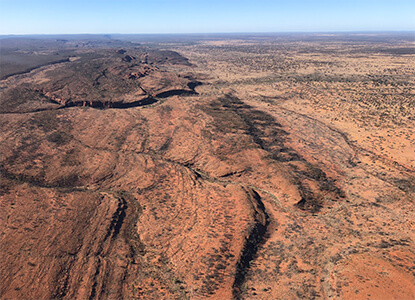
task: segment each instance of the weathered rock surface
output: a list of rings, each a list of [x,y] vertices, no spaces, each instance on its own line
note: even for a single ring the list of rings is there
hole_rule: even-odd
[[[253,91],[236,83],[223,84],[219,58],[211,57],[206,62],[196,49],[185,49],[197,64],[193,64],[176,52],[135,47],[82,49],[71,60],[37,68],[27,73],[11,76],[1,81],[0,156],[1,178],[0,239],[0,299],[231,299],[362,298],[366,297],[410,299],[414,292],[414,209],[413,170],[351,142],[345,133],[315,117],[313,107],[308,105],[309,114],[299,113],[297,107],[243,96]],[[200,75],[207,70],[214,70],[208,75]]]
[[[160,69],[156,64],[160,66],[171,64],[190,65],[186,59],[170,51],[151,51],[145,52],[140,48],[133,48],[120,54],[120,50],[97,50],[93,52],[82,52],[76,57],[72,57],[67,61],[54,64],[52,67],[46,66],[28,73],[19,75],[6,79],[1,84],[2,93],[0,113],[15,113],[30,112],[64,107],[79,106],[87,106],[99,108],[125,108],[143,105],[156,102],[157,97],[165,97],[175,94],[195,94],[194,89],[190,88],[192,81],[187,78],[180,77],[175,73]]]

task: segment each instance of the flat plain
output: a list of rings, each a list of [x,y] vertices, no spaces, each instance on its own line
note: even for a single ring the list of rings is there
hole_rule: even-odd
[[[1,39],[0,123],[1,167],[0,251],[0,299],[386,299],[413,299],[415,295],[415,61],[415,44],[413,33],[380,33],[376,34],[267,34],[199,36],[98,36]]]

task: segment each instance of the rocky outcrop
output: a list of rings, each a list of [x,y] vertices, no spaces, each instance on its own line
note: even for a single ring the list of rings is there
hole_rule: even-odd
[[[14,78],[2,82],[1,113],[32,112],[65,107],[86,106],[97,108],[127,108],[150,104],[156,102],[155,97],[165,98],[174,95],[195,94],[194,88],[198,85],[193,81],[172,72],[161,71],[155,65],[182,63],[187,64],[186,59],[180,60],[181,56],[170,51],[143,50],[139,48],[120,51],[105,50],[98,50],[92,58],[90,54],[80,55],[78,59],[61,61],[52,68],[44,68],[33,74],[21,75],[23,79],[37,77],[35,82],[20,84],[10,83],[15,82]]]
[[[182,47],[200,66],[192,65],[178,53],[116,43],[82,41],[70,61],[42,67],[1,81],[0,156],[0,299],[329,299],[333,298],[358,299],[390,297],[410,298],[415,285],[412,274],[414,258],[413,215],[414,174],[409,154],[406,161],[384,155],[354,139],[351,123],[340,129],[328,121],[335,114],[356,113],[330,106],[337,100],[331,95],[307,99],[310,89],[298,80],[318,77],[301,77],[305,54],[294,52],[304,47],[304,42],[286,44],[279,50],[271,44],[253,40],[240,46],[239,41],[224,41],[233,47],[217,47],[214,41]],[[340,82],[325,81],[324,86],[341,87]],[[402,132],[412,126],[409,121],[399,127]],[[252,70],[243,69],[252,58]],[[299,71],[294,79],[292,70]]]

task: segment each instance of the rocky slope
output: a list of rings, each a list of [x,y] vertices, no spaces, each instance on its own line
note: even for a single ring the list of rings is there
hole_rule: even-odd
[[[362,299],[368,297],[410,299],[414,293],[414,171],[354,143],[337,127],[329,126],[314,116],[312,105],[307,114],[275,101],[261,101],[246,95],[247,90],[231,83],[223,85],[221,69],[206,74],[216,59],[203,60],[197,51],[188,53],[192,63],[176,52],[134,46],[113,48],[81,48],[67,61],[40,67],[27,73],[11,76],[1,81],[1,168],[0,253],[2,257],[0,295],[2,299],[42,298],[83,299],[267,299],[324,298]]]

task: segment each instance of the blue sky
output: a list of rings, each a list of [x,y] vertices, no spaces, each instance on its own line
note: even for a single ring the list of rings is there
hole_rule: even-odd
[[[415,30],[415,1],[401,0],[314,0],[250,0],[212,0],[208,1],[196,0],[145,0],[112,0],[0,0],[0,34],[61,34],[84,33],[205,33],[228,32],[294,32],[357,31],[386,31]]]

